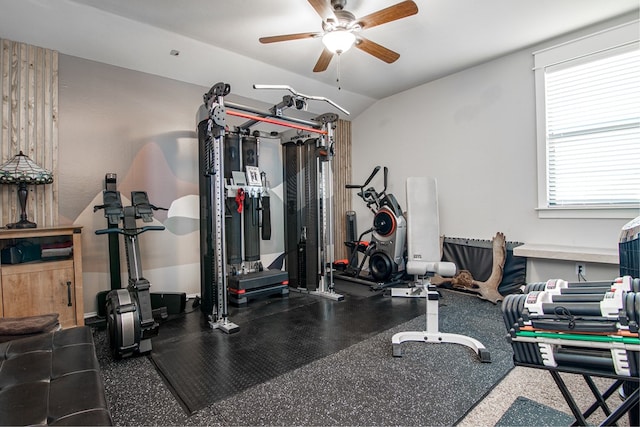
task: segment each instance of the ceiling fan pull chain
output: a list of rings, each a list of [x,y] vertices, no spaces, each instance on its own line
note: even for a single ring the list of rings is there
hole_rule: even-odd
[[[340,58],[341,56],[338,52],[337,57],[337,81],[336,79],[338,90],[341,90],[340,81],[340,66],[341,60]]]

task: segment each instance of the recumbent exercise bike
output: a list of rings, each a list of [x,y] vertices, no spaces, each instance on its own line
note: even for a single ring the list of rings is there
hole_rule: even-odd
[[[148,353],[152,350],[151,338],[158,334],[159,325],[155,320],[150,297],[150,289],[151,285],[148,280],[143,277],[138,237],[142,233],[153,230],[164,230],[165,226],[137,226],[137,219],[141,219],[145,222],[153,222],[153,210],[168,210],[150,204],[146,191],[131,191],[131,206],[122,207],[120,192],[105,190],[103,194],[103,205],[94,206],[94,212],[104,208],[104,214],[108,221],[109,228],[94,231],[97,235],[112,233],[122,234],[125,239],[125,249],[128,273],[128,285],[126,289],[114,289],[107,294],[106,301],[107,332],[109,343],[113,356],[118,359],[136,354]],[[122,220],[122,227],[118,226]]]
[[[369,272],[373,281],[387,285],[398,280],[404,275],[406,252],[406,219],[394,195],[386,193],[388,169],[384,166],[384,189],[378,193],[373,187],[365,188],[380,170],[380,166],[376,166],[363,185],[346,184],[346,189],[360,189],[357,194],[374,214],[373,226],[362,233],[355,242],[345,242],[352,249],[345,275],[355,277],[359,277],[365,262],[369,260]],[[368,232],[372,234],[370,242],[361,241]],[[362,261],[358,263],[358,252],[365,254]]]

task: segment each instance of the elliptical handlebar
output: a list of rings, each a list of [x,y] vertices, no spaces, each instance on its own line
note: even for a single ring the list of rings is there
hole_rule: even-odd
[[[363,189],[367,186],[378,172],[380,170],[380,166],[376,166],[370,175],[364,183],[364,184],[360,185],[354,184],[347,184],[346,183],[345,188],[352,189],[358,188]],[[385,169],[386,171],[386,166]]]
[[[383,181],[384,187],[381,193],[378,193],[378,195],[382,195],[386,193],[387,185],[388,169],[385,165],[383,172]]]
[[[346,184],[344,188],[351,189],[360,189],[357,195],[362,198],[368,208],[374,212],[379,208],[381,196],[385,194],[387,183],[387,176],[388,170],[386,166],[384,168],[384,188],[382,192],[377,192],[374,187],[364,188],[369,184],[379,171],[381,167],[379,165],[375,167],[370,175],[362,185]],[[375,205],[373,209],[371,205]]]
[[[362,186],[363,187],[367,186],[375,176],[378,172],[380,170],[380,166],[376,166],[368,178]],[[385,169],[386,171],[386,166]]]

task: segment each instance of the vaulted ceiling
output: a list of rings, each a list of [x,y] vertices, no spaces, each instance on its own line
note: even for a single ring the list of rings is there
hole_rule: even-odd
[[[310,38],[262,45],[258,40],[262,36],[322,31],[322,21],[310,0],[72,0],[44,2],[37,0],[0,0],[0,36],[53,48],[61,52],[122,66],[139,61],[141,70],[193,82],[203,77],[196,77],[198,67],[211,67],[215,62],[207,47],[234,53],[234,58],[248,58],[252,60],[248,68],[256,68],[254,64],[266,64],[264,75],[269,81],[260,81],[256,76],[253,83],[288,84],[300,77],[321,86],[303,84],[295,89],[305,93],[326,86],[331,87],[338,98],[347,93],[358,99],[350,105],[357,110],[380,99],[503,55],[624,14],[633,13],[637,16],[640,2],[636,0],[415,0],[419,13],[362,31],[366,38],[400,54],[398,61],[388,64],[359,49],[352,49],[332,59],[326,71],[315,74],[312,70],[323,49],[321,38]],[[347,0],[345,8],[359,18],[395,4],[401,0]],[[215,69],[207,69],[210,84],[223,77],[216,77]],[[164,72],[163,67],[173,68],[172,62],[182,61],[180,70]],[[170,57],[171,49],[179,52],[178,57]],[[256,70],[237,70],[242,75]],[[278,69],[283,80],[277,81]]]

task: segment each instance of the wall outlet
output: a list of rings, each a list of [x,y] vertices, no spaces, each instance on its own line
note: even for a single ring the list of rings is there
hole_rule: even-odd
[[[576,275],[580,276],[584,276],[586,273],[586,267],[585,263],[576,263],[575,266],[575,271]]]

